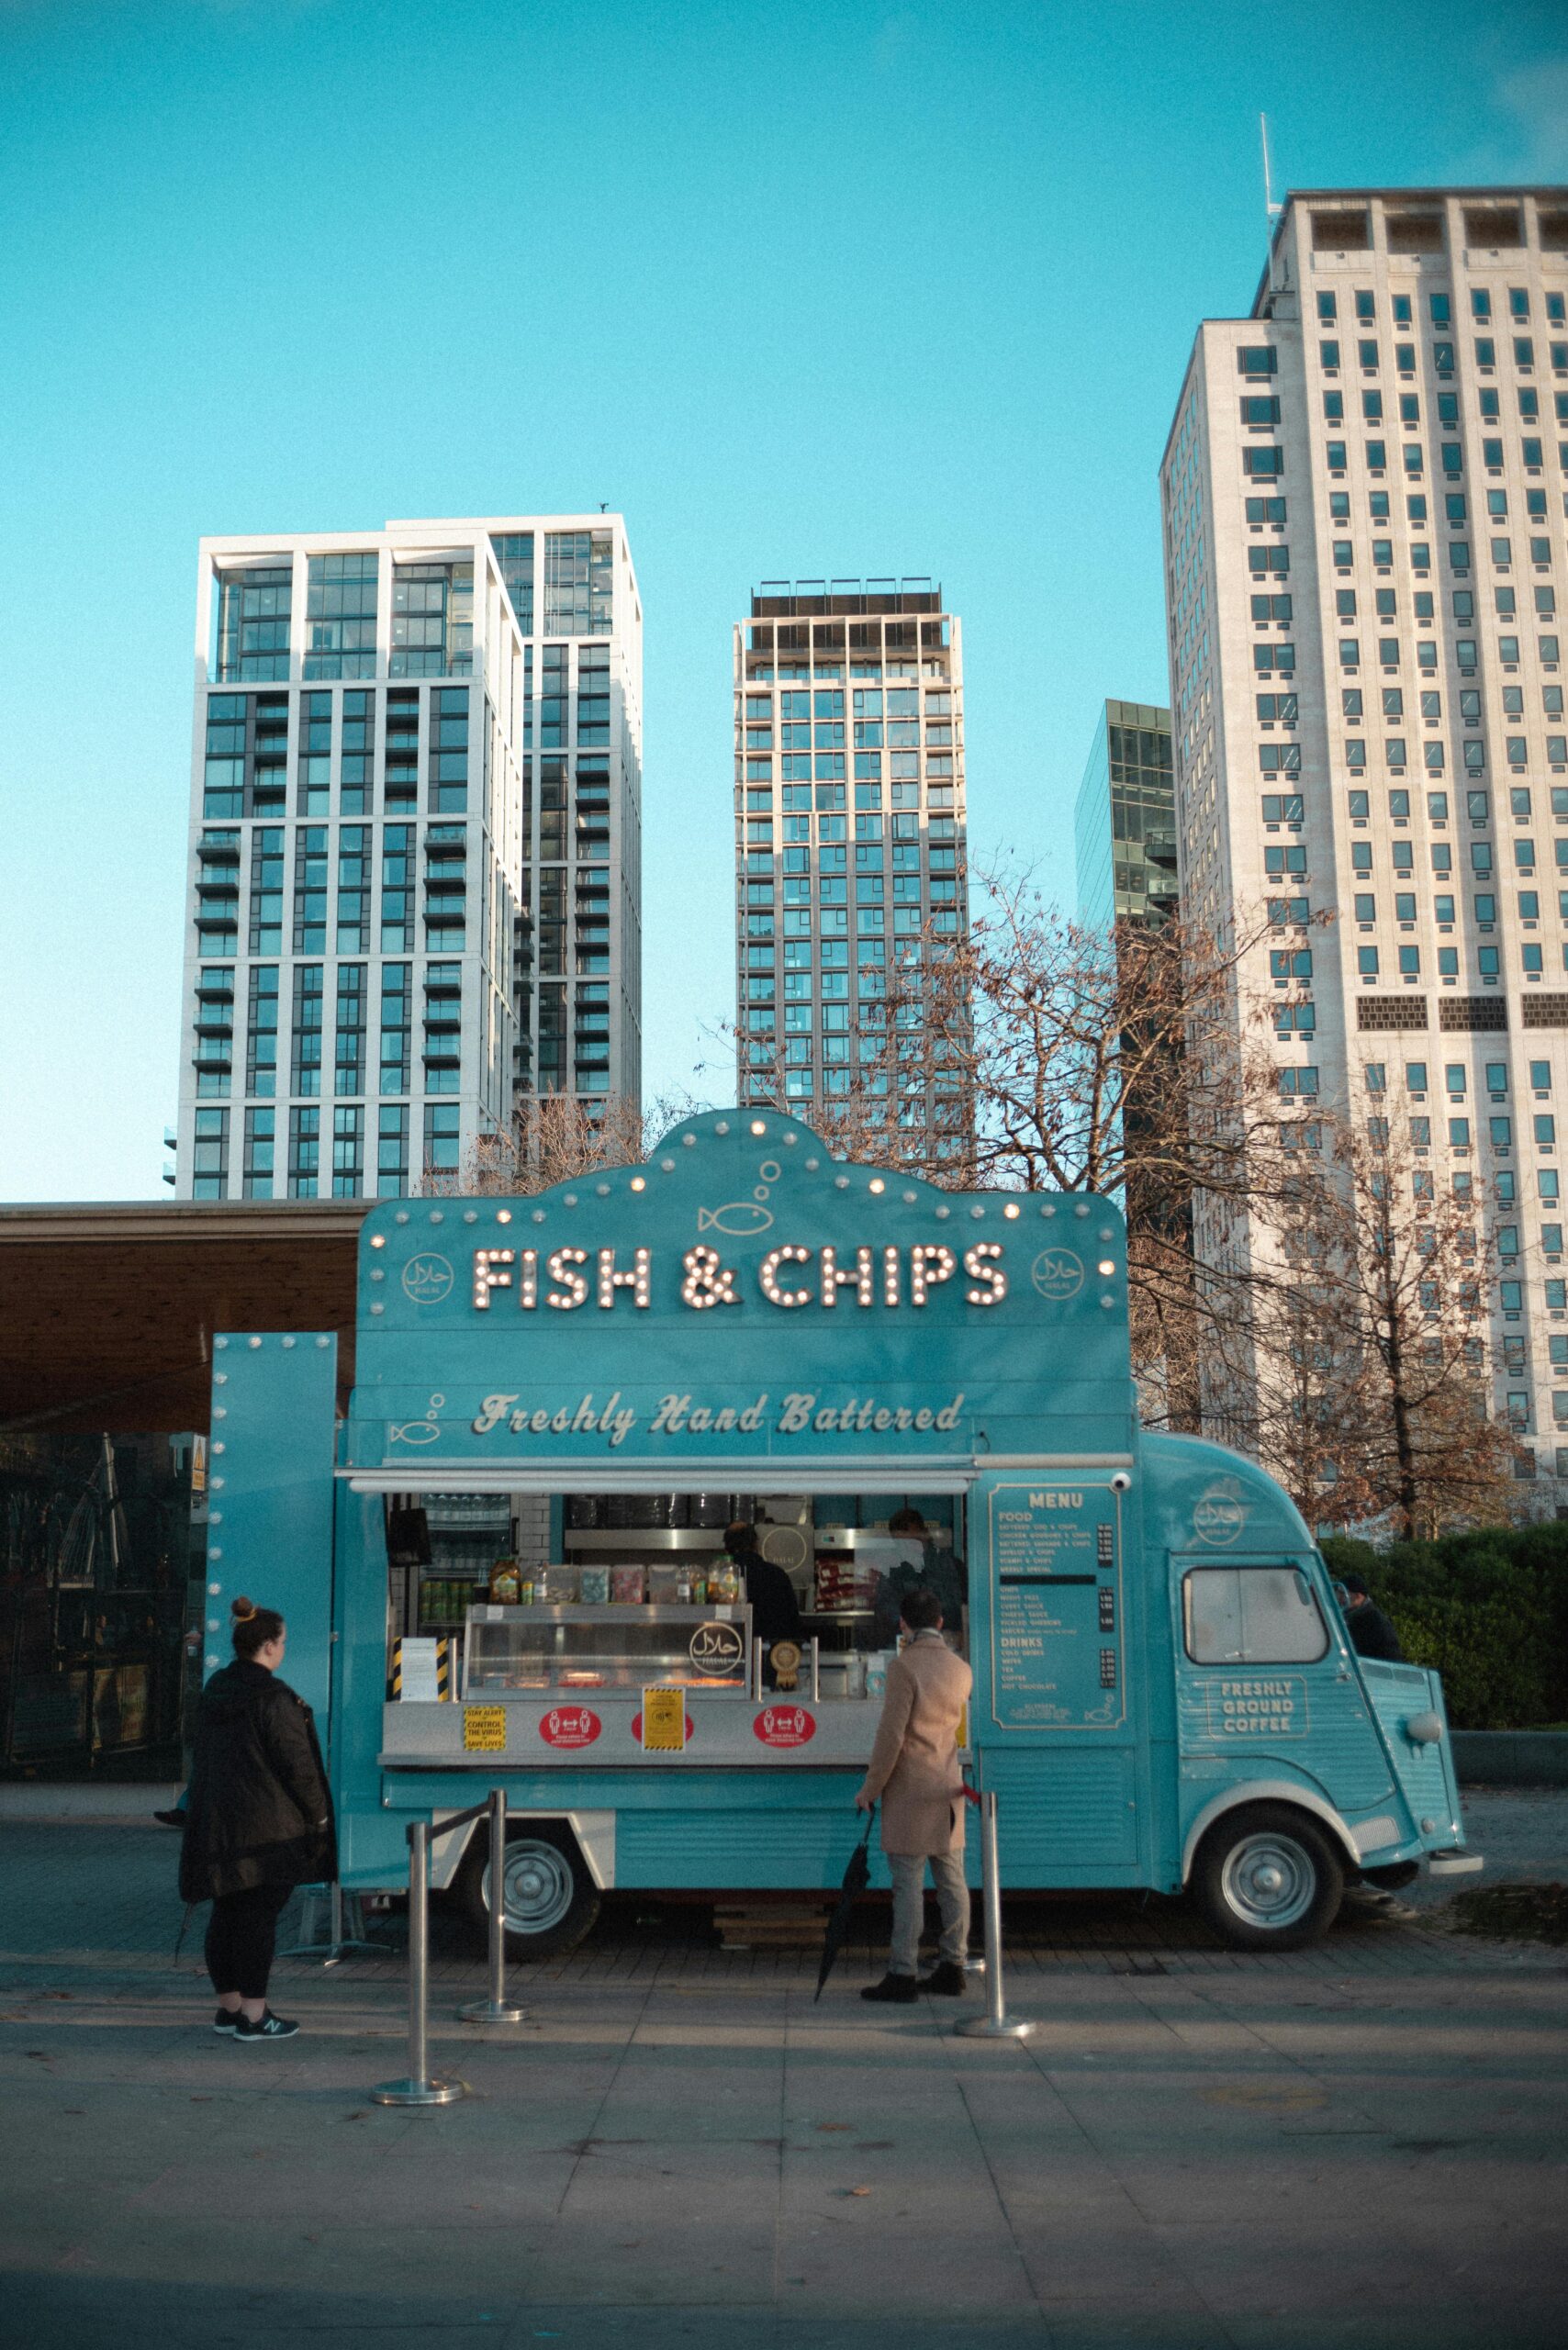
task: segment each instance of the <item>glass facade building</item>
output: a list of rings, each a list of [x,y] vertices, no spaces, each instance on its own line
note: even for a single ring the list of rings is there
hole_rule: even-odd
[[[1075,804],[1074,827],[1079,920],[1087,927],[1106,932],[1116,918],[1158,922],[1175,908],[1177,900],[1176,859],[1170,714],[1161,707],[1109,699],[1103,705]]]
[[[874,1091],[887,1091],[885,1012],[889,971],[930,932],[939,941],[968,930],[961,626],[928,579],[763,582],[734,639],[735,822],[737,891],[737,1099],[787,1104],[809,1120],[812,1104],[849,1094],[858,1067]],[[899,1106],[902,1123],[942,1132],[963,1116],[959,1081],[938,1069]]]
[[[1297,191],[1284,205],[1250,315],[1200,326],[1160,468],[1182,913],[1215,931],[1266,929],[1241,976],[1238,1023],[1268,1035],[1283,1121],[1326,1104],[1377,1133],[1395,1132],[1417,1161],[1408,1209],[1435,1195],[1477,1202],[1502,1270],[1480,1359],[1536,1507],[1562,1501],[1568,1478],[1568,1279],[1557,1118],[1568,1115],[1568,739],[1563,649],[1568,588],[1568,188]],[[1223,1219],[1199,1203],[1195,1238],[1202,1262],[1268,1248],[1249,1218]]]
[[[420,1189],[428,1172],[455,1173],[480,1137],[508,1128],[521,1095],[566,1091],[590,1100],[641,1097],[641,607],[622,518],[606,514],[390,523],[380,532],[201,542],[177,1190],[185,1197],[377,1197]]]

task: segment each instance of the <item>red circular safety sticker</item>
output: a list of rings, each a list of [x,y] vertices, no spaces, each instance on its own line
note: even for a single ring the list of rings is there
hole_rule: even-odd
[[[754,1733],[764,1745],[778,1748],[799,1747],[808,1742],[815,1735],[816,1722],[812,1714],[801,1706],[776,1705],[764,1707],[753,1719]]]
[[[541,1719],[539,1729],[542,1739],[553,1747],[567,1749],[581,1748],[591,1744],[599,1737],[602,1726],[600,1718],[592,1709],[586,1707],[552,1707]]]
[[[640,1709],[633,1718],[631,1727],[631,1735],[634,1742],[641,1744],[643,1733],[643,1714]],[[689,1743],[694,1735],[695,1724],[692,1717],[688,1712],[684,1718],[684,1729],[686,1740]]]

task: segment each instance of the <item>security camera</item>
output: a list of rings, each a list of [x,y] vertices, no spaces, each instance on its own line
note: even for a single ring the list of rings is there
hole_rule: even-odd
[[[1111,1485],[1114,1492],[1124,1493],[1129,1489],[1132,1482],[1129,1472],[1119,1471],[1112,1476]]]

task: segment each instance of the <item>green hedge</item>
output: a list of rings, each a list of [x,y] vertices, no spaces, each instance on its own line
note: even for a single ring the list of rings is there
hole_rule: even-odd
[[[1455,1728],[1503,1729],[1568,1718],[1568,1524],[1552,1521],[1519,1528],[1486,1528],[1430,1541],[1397,1541],[1383,1551],[1350,1537],[1327,1537],[1320,1547],[1332,1574],[1357,1569],[1396,1627],[1407,1659],[1441,1672],[1450,1718]]]

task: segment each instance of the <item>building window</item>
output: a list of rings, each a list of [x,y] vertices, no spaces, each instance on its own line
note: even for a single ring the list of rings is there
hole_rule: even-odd
[[[333,1110],[332,1171],[332,1197],[355,1197],[364,1190],[364,1105],[339,1103]]]
[[[588,645],[581,649],[578,661],[578,696],[577,714],[577,742],[578,748],[608,748],[610,740],[610,688],[608,646]]]
[[[339,831],[336,944],[339,954],[362,955],[369,950],[372,827],[346,823]]]
[[[383,835],[380,946],[383,952],[408,952],[413,947],[412,859],[415,826],[408,824],[388,824]]]
[[[328,692],[301,696],[296,810],[299,815],[328,815],[330,811],[330,763],[332,696]]]
[[[227,1109],[197,1109],[195,1113],[192,1196],[197,1199],[225,1197],[228,1190],[230,1113]]]
[[[217,678],[219,683],[287,680],[289,674],[292,565],[286,564],[218,573]]]
[[[610,634],[612,621],[613,538],[610,532],[547,533],[545,539],[543,635],[554,638]]]
[[[384,1094],[408,1094],[410,1082],[411,1006],[411,966],[408,964],[386,964],[382,968],[380,1069],[379,1091]],[[405,1120],[404,1133],[405,1153],[400,1171],[407,1172]]]
[[[424,1167],[426,1173],[455,1171],[459,1162],[459,1105],[454,1102],[426,1102],[424,1109],[423,1133],[424,1149]]]
[[[374,677],[375,673],[378,556],[374,553],[364,553],[308,557],[307,634],[303,675],[307,680]]]
[[[320,954],[326,949],[328,877],[328,828],[324,826],[300,826],[296,833],[296,867],[294,887],[293,948],[296,953]]]
[[[336,1047],[334,1091],[340,1097],[362,1094],[364,1090],[365,998],[365,966],[356,963],[343,963],[338,968],[336,1003]]]
[[[244,1197],[270,1199],[273,1195],[275,1112],[269,1108],[246,1110],[244,1132],[244,1160],[242,1181]]]
[[[253,966],[250,973],[246,1065],[246,1095],[255,1099],[271,1099],[275,1095],[279,979],[278,966]]]
[[[534,544],[532,532],[496,535],[491,542],[517,620],[520,632],[525,637],[533,633],[533,596]]]
[[[389,670],[391,677],[466,676],[472,671],[473,566],[471,561],[447,564],[397,565],[394,571],[392,639]]]
[[[383,1197],[400,1195],[408,1190],[409,1155],[409,1111],[406,1105],[382,1104],[378,1113],[377,1156],[377,1195]]]
[[[295,968],[291,1079],[291,1092],[297,1096],[311,1097],[319,1095],[323,1007],[323,966],[303,962]]]
[[[289,1146],[288,1196],[292,1198],[318,1196],[320,1111],[316,1106],[295,1106],[289,1113]]]
[[[467,804],[469,720],[469,696],[466,688],[441,688],[432,693],[430,725],[428,808],[433,812],[463,813]]]

